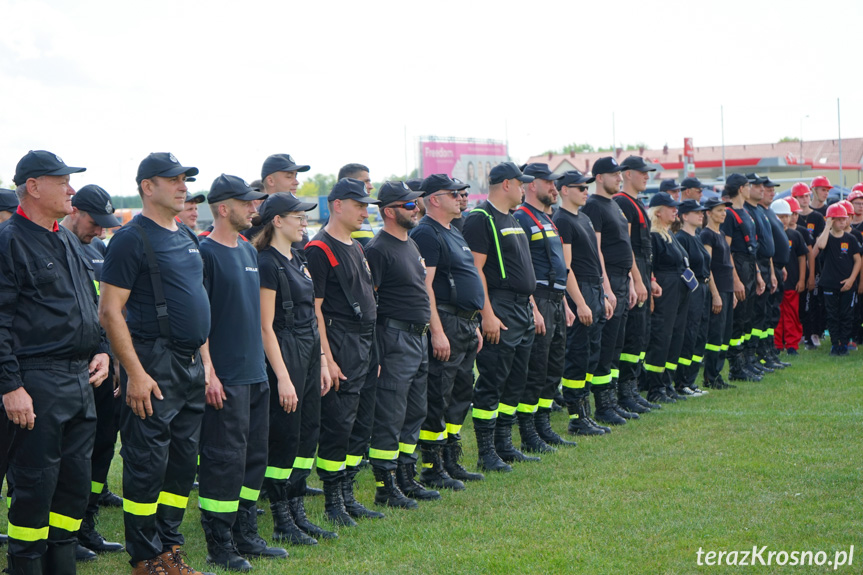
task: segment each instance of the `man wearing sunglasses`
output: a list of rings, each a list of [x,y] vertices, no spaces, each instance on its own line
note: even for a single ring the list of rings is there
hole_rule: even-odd
[[[464,216],[465,216],[468,204],[469,194],[468,190],[470,185],[454,177],[452,181],[461,186],[465,186],[464,189],[459,189],[457,198],[459,210],[458,215],[454,217],[450,224],[461,232],[463,230]]]

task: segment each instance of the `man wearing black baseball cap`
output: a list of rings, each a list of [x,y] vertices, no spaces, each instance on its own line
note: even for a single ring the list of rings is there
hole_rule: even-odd
[[[525,166],[522,171],[535,179],[525,187],[525,201],[513,214],[529,238],[530,253],[537,284],[534,292],[535,310],[535,335],[528,365],[526,385],[517,408],[517,416],[523,450],[541,453],[556,451],[552,445],[575,445],[554,432],[550,424],[551,407],[562,375],[567,324],[575,319],[564,298],[566,288],[567,266],[564,260],[563,246],[550,215],[550,208],[557,203],[558,193],[554,183],[562,177],[553,174],[546,163],[532,163]]]
[[[95,440],[91,461],[91,490],[84,519],[77,535],[79,544],[94,552],[108,552],[123,551],[123,546],[118,543],[107,542],[95,528],[95,518],[99,510],[100,498],[105,489],[110,466],[114,453],[118,430],[114,422],[115,404],[119,408],[114,396],[114,385],[103,385],[94,390],[97,421]],[[90,184],[80,188],[72,199],[73,212],[63,219],[60,225],[74,234],[93,269],[97,290],[106,251],[106,246],[100,237],[105,229],[118,227],[122,224],[114,215],[114,211],[109,194],[99,186]],[[111,380],[116,386],[113,376],[114,370],[110,368]]]
[[[5,189],[0,189],[0,223],[4,222],[10,218],[17,209],[18,205],[18,199],[16,194],[13,190]]]
[[[194,231],[196,229],[196,225],[198,218],[198,208],[199,204],[203,203],[206,199],[204,194],[197,194],[193,195],[187,191],[184,204],[184,208],[176,217],[177,221],[186,225]]]
[[[698,178],[692,177],[687,177],[682,180],[680,184],[681,191],[680,198],[682,201],[689,200],[693,200],[700,202],[703,194],[703,190],[705,187]]]
[[[314,284],[316,316],[327,367],[323,374],[333,387],[322,397],[320,438],[317,459],[317,472],[324,484],[325,514],[337,525],[356,526],[351,516],[381,518],[383,514],[369,510],[356,500],[353,493],[353,483],[362,455],[347,469],[348,450],[358,413],[359,402],[371,369],[377,370],[377,362],[372,353],[377,312],[370,270],[362,248],[351,236],[368,216],[367,205],[380,203],[369,195],[363,181],[344,177],[334,185],[328,197],[330,220],[306,247],[306,254]],[[363,422],[370,431],[371,421]]]
[[[476,361],[479,374],[474,388],[472,413],[479,451],[479,468],[497,471],[511,471],[511,467],[504,462],[538,460],[523,454],[512,445],[511,434],[526,382],[529,356],[535,334],[535,307],[532,295],[536,288],[536,279],[531,261],[529,241],[523,229],[510,212],[522,202],[523,184],[531,182],[535,178],[525,175],[513,162],[502,162],[491,169],[489,176],[489,198],[473,209],[464,224],[464,236],[473,254],[475,265],[484,281],[484,303],[482,309],[482,327],[484,343]]]
[[[674,200],[679,201],[682,187],[677,183],[675,179],[671,178],[669,179],[663,179],[660,184],[659,191],[662,192],[668,193]]]
[[[261,172],[261,186],[260,190],[267,194],[286,192],[295,196],[299,186],[298,174],[310,171],[310,166],[298,164],[290,154],[273,154],[264,161]],[[246,236],[251,240],[262,228],[259,218],[254,218],[253,227],[248,230]],[[308,240],[308,236],[304,230],[303,239],[293,247],[303,249]]]
[[[90,491],[91,455],[96,424],[92,386],[99,386],[109,373],[108,347],[98,323],[96,286],[77,239],[56,221],[72,212],[70,175],[85,170],[67,166],[57,155],[46,151],[31,151],[18,162],[14,178],[20,204],[12,218],[0,227],[0,288],[4,295],[0,310],[0,375],[0,393],[8,422],[2,427],[0,467],[5,468],[8,454],[8,481],[15,489],[8,515],[8,566],[11,573],[75,573],[76,543],[75,533],[81,524]]]
[[[140,163],[136,179],[143,204],[142,212],[115,233],[107,249],[101,280],[100,319],[107,332],[112,349],[121,364],[121,387],[124,404],[121,413],[121,431],[124,485],[124,517],[127,550],[136,573],[144,574],[164,563],[169,572],[198,573],[186,564],[181,547],[185,541],[179,531],[195,476],[209,357],[202,357],[201,349],[210,331],[210,307],[203,281],[203,266],[196,237],[186,226],[177,224],[175,217],[185,207],[187,177],[197,175],[198,168],[182,166],[171,153],[152,153]]]
[[[763,210],[770,224],[773,237],[774,249],[773,263],[777,289],[770,292],[767,299],[765,322],[767,335],[765,344],[761,350],[761,355],[769,355],[769,360],[765,360],[768,366],[774,368],[781,368],[788,367],[792,364],[780,361],[774,342],[774,331],[780,320],[780,307],[784,298],[785,282],[782,275],[787,275],[784,270],[791,260],[791,250],[785,228],[778,216],[771,207],[775,197],[775,189],[779,184],[771,180],[767,175],[762,185],[763,189],[762,199],[758,203],[759,209]]]

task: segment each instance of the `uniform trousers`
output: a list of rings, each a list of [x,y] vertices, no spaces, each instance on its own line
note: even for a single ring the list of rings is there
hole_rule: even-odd
[[[562,377],[566,336],[565,310],[563,301],[564,291],[552,292],[539,287],[533,296],[538,309],[544,320],[546,332],[542,335],[535,335],[529,358],[525,389],[517,407],[519,413],[534,413],[539,408],[550,409]]]
[[[587,306],[591,311],[593,320],[590,326],[585,326],[577,317],[573,324],[567,328],[567,337],[564,358],[564,367],[562,381],[562,395],[567,406],[571,406],[588,396],[592,379],[599,361],[602,335],[605,324],[605,300],[601,281],[597,278],[593,280],[579,281],[579,288]],[[577,305],[570,299],[571,309],[577,314]]]

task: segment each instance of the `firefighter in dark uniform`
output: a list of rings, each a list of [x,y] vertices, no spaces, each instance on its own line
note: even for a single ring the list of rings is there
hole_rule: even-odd
[[[9,219],[16,212],[18,205],[18,201],[17,196],[13,190],[5,189],[0,189],[0,223],[4,222]]]
[[[113,236],[106,254],[101,281],[100,319],[108,334],[113,352],[121,365],[121,391],[125,404],[122,408],[120,430],[122,440],[124,515],[127,549],[136,575],[163,568],[169,573],[200,573],[187,565],[182,547],[185,538],[179,532],[195,475],[201,425],[204,409],[208,359],[200,354],[210,329],[210,307],[203,281],[203,264],[194,232],[174,220],[185,204],[186,177],[198,174],[197,168],[182,166],[171,153],[152,153],[140,163],[136,179],[143,204],[142,212]]]
[[[214,218],[214,231],[201,242],[200,250],[204,263],[204,282],[210,301],[211,327],[207,345],[212,367],[206,391],[206,406],[202,423],[199,478],[199,504],[208,553],[206,562],[231,570],[244,571],[252,568],[246,557],[284,558],[288,554],[283,548],[269,548],[258,533],[256,505],[266,470],[269,403],[270,396],[261,334],[260,287],[256,251],[248,242],[239,240],[239,233],[251,226],[252,217],[257,213],[253,202],[265,198],[264,194],[254,191],[239,177],[222,174],[212,182],[207,199]]]
[[[371,181],[369,168],[363,164],[355,163],[350,163],[341,167],[338,173],[338,180],[345,178],[351,178],[359,180],[363,182],[365,186],[367,194],[371,194],[374,189]],[[369,222],[368,218],[365,218],[359,230],[352,232],[351,237],[356,240],[364,247],[369,243],[374,236],[374,232]]]
[[[288,193],[295,196],[300,184],[298,178],[298,174],[310,171],[310,166],[297,164],[290,154],[273,154],[266,158],[262,166],[261,175],[261,192],[270,195],[277,193]],[[307,234],[304,230],[302,239],[292,247],[303,250],[309,239]],[[263,225],[260,217],[253,220],[260,229]]]
[[[380,366],[369,455],[376,482],[375,504],[408,509],[417,509],[417,500],[440,499],[440,492],[427,489],[416,480],[416,451],[421,427],[426,415],[426,391],[428,367],[427,334],[430,315],[428,295],[425,288],[425,267],[418,248],[407,233],[417,225],[419,212],[417,200],[423,193],[411,191],[403,181],[393,181],[384,183],[378,194],[384,226],[380,233],[367,244],[366,251],[378,300],[378,312],[376,334]],[[423,463],[442,468],[442,460],[430,457],[431,451],[427,449],[423,452]],[[451,479],[452,485],[441,485],[462,490],[464,485]]]
[[[197,194],[193,195],[187,191],[183,210],[176,217],[177,222],[184,224],[194,231],[197,225],[199,204],[204,202],[206,198],[204,194]]]
[[[622,416],[627,418],[626,412],[638,414],[662,407],[643,399],[638,390],[639,379],[643,376],[643,362],[648,342],[650,314],[654,287],[651,281],[652,273],[652,262],[650,224],[646,208],[638,196],[646,190],[650,172],[655,171],[640,156],[629,156],[620,164],[623,181],[623,191],[615,195],[614,199],[627,218],[633,254],[633,265],[631,274],[638,298],[638,303],[629,310],[623,330],[624,342],[619,361],[619,376],[612,370],[612,384],[617,386],[619,404],[623,411],[617,411]],[[670,189],[680,189],[672,179]],[[662,182],[661,189],[667,186],[668,180]]]
[[[460,433],[471,403],[473,388],[473,367],[481,339],[478,313],[484,302],[482,283],[469,249],[461,233],[453,223],[460,214],[460,202],[455,196],[465,184],[452,180],[443,173],[427,177],[421,184],[426,214],[410,234],[425,261],[426,269],[425,283],[430,302],[429,363],[427,385],[427,414],[420,432],[419,440],[422,451],[442,451],[444,468],[449,476],[460,481],[483,480],[483,474],[470,472],[459,463],[462,451]],[[434,465],[426,475],[435,475]],[[433,460],[437,462],[438,454],[433,453]]]
[[[478,377],[474,388],[472,413],[478,446],[480,468],[497,471],[512,471],[506,462],[537,460],[518,451],[512,444],[511,431],[516,419],[516,411],[526,383],[528,360],[535,333],[535,309],[532,294],[536,287],[536,280],[530,258],[529,241],[518,221],[509,213],[521,203],[524,183],[532,181],[533,177],[524,175],[513,162],[503,162],[492,169],[489,176],[489,198],[473,209],[464,223],[464,234],[483,282],[484,294],[482,317],[483,348],[477,355]]]
[[[115,398],[112,367],[109,378],[110,384],[100,386],[94,390],[97,420],[96,432],[91,463],[91,490],[85,516],[77,536],[80,545],[93,552],[115,552],[124,550],[120,543],[107,542],[95,528],[95,519],[99,509],[102,495],[105,490],[110,465],[114,454],[118,428],[117,415],[119,411],[119,400]],[[121,223],[115,216],[110,196],[104,189],[95,185],[86,185],[77,191],[72,200],[73,211],[60,224],[75,235],[94,271],[97,293],[106,249],[105,244],[99,237],[105,229],[120,227]]]
[[[86,170],[68,166],[52,152],[31,150],[17,164],[14,179],[20,204],[13,216],[0,227],[0,363],[2,370],[0,385],[5,412],[10,424],[3,427],[9,446],[7,478],[12,499],[8,514],[9,572],[24,575],[48,573],[63,575],[75,573],[76,532],[82,523],[90,491],[91,455],[97,422],[92,387],[101,385],[109,371],[108,347],[97,321],[97,294],[92,270],[76,237],[56,221],[72,212],[70,175]]]
[[[8,449],[12,436],[11,432],[13,428],[13,424],[8,421],[6,425],[0,425],[0,461],[0,484],[6,476],[6,472],[8,464]],[[13,190],[4,189],[0,189],[0,223],[7,221],[16,211],[19,205],[17,196]],[[5,545],[8,541],[8,536],[5,534],[0,534],[0,545]]]
[[[336,183],[328,197],[330,220],[306,247],[306,255],[314,284],[315,307],[322,348],[326,361],[331,389],[322,397],[320,435],[317,459],[317,472],[324,484],[325,508],[328,518],[337,525],[356,526],[353,517],[381,518],[383,514],[367,509],[354,498],[353,485],[357,469],[356,465],[346,469],[348,451],[362,393],[371,369],[377,370],[373,349],[376,314],[376,305],[370,270],[362,249],[351,237],[351,232],[356,231],[367,216],[367,205],[379,203],[369,196],[362,181],[345,177]],[[369,430],[372,422],[365,423]]]
[[[553,219],[562,241],[564,257],[568,265],[567,286],[568,305],[577,315],[576,321],[568,327],[562,378],[563,396],[570,415],[569,433],[576,435],[599,435],[610,433],[611,429],[597,424],[590,416],[589,394],[592,376],[598,364],[602,331],[606,321],[613,313],[613,308],[603,293],[603,279],[595,231],[589,217],[579,212],[588,199],[588,184],[593,182],[595,178],[585,176],[576,170],[566,172],[556,183],[561,197],[561,207],[556,212]]]
[[[771,207],[774,200],[777,183],[772,181],[768,177],[764,177],[762,185],[764,195],[758,205],[766,217],[770,225],[774,247],[774,255],[772,259],[776,284],[776,289],[770,292],[767,299],[765,318],[766,336],[759,350],[759,358],[769,367],[775,369],[783,369],[792,365],[779,359],[774,343],[774,332],[780,318],[780,306],[784,296],[784,281],[785,269],[790,260],[791,252],[783,224]]]
[[[614,369],[623,347],[625,326],[628,310],[637,303],[637,294],[630,289],[633,254],[630,239],[628,220],[612,197],[620,191],[621,167],[613,157],[603,157],[595,162],[592,171],[596,181],[596,192],[590,196],[580,212],[589,217],[596,233],[602,271],[604,296],[609,299],[614,309],[614,315],[607,320],[602,332],[599,361],[591,380],[591,387],[596,403],[596,420],[614,425],[626,424],[626,419],[619,414],[616,394],[611,385]]]
[[[575,317],[564,299],[568,270],[565,262],[561,239],[548,211],[559,200],[555,183],[561,176],[552,174],[546,163],[535,163],[526,165],[523,172],[535,179],[525,187],[525,201],[513,214],[529,238],[530,252],[537,283],[534,295],[538,314],[543,320],[536,325],[536,331],[528,365],[527,381],[517,412],[522,450],[540,453],[555,451],[553,445],[571,446],[575,443],[563,439],[551,428],[550,419],[552,404],[562,378],[567,326],[572,324]]]
[[[725,235],[730,247],[732,262],[734,266],[734,291],[738,302],[733,311],[733,322],[728,353],[729,365],[729,380],[760,381],[761,375],[750,368],[745,353],[745,335],[751,331],[754,296],[764,291],[765,285],[757,269],[756,253],[758,248],[757,227],[745,205],[748,200],[751,185],[747,178],[741,174],[733,173],[726,180],[723,196],[729,198],[733,205],[727,209],[728,214],[720,229]]]
[[[775,291],[777,283],[774,270],[773,258],[775,253],[775,248],[772,229],[764,209],[757,207],[763,198],[763,183],[768,179],[761,177],[754,173],[745,175],[750,183],[750,197],[744,205],[755,223],[758,242],[758,249],[756,255],[758,272],[766,287],[762,293],[756,294],[751,305],[753,313],[751,331],[746,335],[745,354],[748,363],[753,370],[762,374],[775,372],[774,368],[768,364],[763,353],[763,348],[766,344],[768,324],[767,312],[768,300],[771,293]]]

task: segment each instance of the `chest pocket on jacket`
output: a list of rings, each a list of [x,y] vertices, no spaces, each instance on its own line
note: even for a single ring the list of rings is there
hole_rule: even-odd
[[[28,263],[30,277],[35,285],[39,285],[49,283],[58,279],[58,264],[54,258],[37,258]]]

